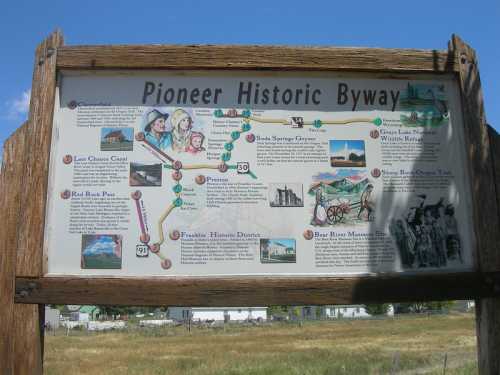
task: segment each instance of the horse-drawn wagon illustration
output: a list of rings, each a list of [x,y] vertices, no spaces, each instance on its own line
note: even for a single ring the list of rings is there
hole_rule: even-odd
[[[322,226],[348,224],[354,224],[357,222],[364,222],[373,220],[374,205],[373,186],[364,171],[361,172],[349,170],[340,174],[323,173],[313,177],[318,181],[312,184],[309,190],[309,194],[315,196],[315,201],[311,224],[317,226]]]
[[[333,200],[326,210],[327,220],[329,224],[334,224],[342,221],[343,217],[348,214],[354,209],[361,207],[361,201],[352,203],[338,200]]]

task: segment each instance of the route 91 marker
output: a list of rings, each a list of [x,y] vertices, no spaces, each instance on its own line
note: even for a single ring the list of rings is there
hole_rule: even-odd
[[[218,306],[359,303],[470,298],[477,298],[481,372],[494,367],[487,342],[499,339],[488,327],[497,308],[497,296],[500,265],[497,198],[498,138],[485,126],[475,54],[456,36],[447,51],[230,46],[114,46],[111,53],[107,46],[63,46],[61,33],[54,33],[37,48],[30,118],[5,144],[2,184],[4,205],[10,215],[0,234],[5,250],[0,265],[2,326],[0,359],[20,370],[27,364],[41,373],[41,328],[34,337],[13,322],[20,317],[36,326],[40,304],[92,304]],[[10,351],[14,347],[30,347],[23,353]]]

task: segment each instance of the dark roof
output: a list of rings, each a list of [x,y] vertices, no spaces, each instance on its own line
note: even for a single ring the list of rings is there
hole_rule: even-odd
[[[105,138],[118,137],[124,137],[124,136],[121,130],[116,130],[118,131],[114,131],[109,133],[105,136]]]

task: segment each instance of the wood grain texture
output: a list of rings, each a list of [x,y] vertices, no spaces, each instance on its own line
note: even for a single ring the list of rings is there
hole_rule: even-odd
[[[11,355],[13,359],[12,374],[43,374],[43,331],[40,325],[45,321],[40,315],[44,313],[44,305],[30,305],[14,304],[10,324]],[[13,177],[9,178],[7,183],[9,191],[7,195],[9,200],[4,207],[8,207],[9,216],[7,228],[7,237],[13,253],[13,267],[15,267],[17,245],[18,241],[18,228],[20,224],[21,217],[18,213],[22,210],[20,197],[25,181],[24,169],[26,165],[25,161],[29,152],[27,138],[30,127],[28,122],[14,133],[10,140],[8,147],[12,147],[13,151],[12,161],[14,165]],[[14,296],[12,296],[10,304],[14,303]],[[11,283],[14,283],[14,275],[12,275]]]
[[[495,184],[497,201],[497,206],[500,212],[500,134],[497,133],[495,129],[488,125],[488,130],[492,159]]]
[[[270,278],[266,277],[256,278],[241,277],[235,278],[124,278],[46,277],[37,279],[23,278],[16,278],[16,302],[22,303],[81,304],[144,305],[209,306],[281,305],[336,304],[348,304],[393,301],[459,299],[472,298],[476,296],[490,297],[495,295],[492,280],[500,280],[500,274],[483,275],[476,273],[455,273],[453,274],[434,274],[406,276],[393,275],[389,276],[338,278]]]
[[[61,32],[55,31],[36,48],[29,117],[29,125],[26,137],[27,144],[26,163],[23,170],[24,182],[20,198],[22,207],[18,233],[16,276],[40,276],[43,271],[43,244],[48,171],[56,81],[56,62],[57,48],[63,44],[63,38]]]
[[[23,139],[24,143],[23,154],[19,156],[20,166],[16,172],[22,182],[18,188],[19,194],[18,198],[19,208],[17,228],[11,228],[17,236],[16,245],[16,275],[31,276],[38,276],[42,274],[44,228],[48,170],[56,80],[56,57],[57,49],[63,42],[62,34],[57,30],[41,43],[36,50],[32,86],[29,119]],[[44,333],[43,329],[44,305],[31,304],[29,305],[15,305],[12,331],[14,366],[14,374],[43,374],[43,359]]]
[[[22,170],[25,151],[25,137],[27,129],[27,123],[19,128],[4,143],[2,170],[0,177],[0,204],[3,208],[2,223],[0,227],[0,365],[0,374],[14,374],[14,335],[15,307],[14,303],[15,283],[16,250],[17,242],[17,230],[19,217],[18,213],[20,208],[19,195],[22,185]]]
[[[495,183],[488,131],[484,110],[483,98],[477,59],[474,50],[462,41],[459,37],[454,35],[450,44],[451,49],[459,61],[459,84],[460,88],[466,140],[467,153],[469,160],[469,165],[472,195],[473,199],[473,218],[476,241],[476,253],[479,269],[484,272],[491,272],[500,271],[500,226],[499,209],[497,204]]]
[[[500,374],[500,357],[498,354],[500,346],[500,298],[476,299],[476,327],[478,342],[478,362],[480,374]],[[496,188],[497,206],[500,201],[500,136],[493,128],[488,127],[494,173],[496,184]],[[500,291],[500,282],[495,285],[497,291]]]
[[[43,359],[44,337],[43,322],[44,324],[44,305],[30,304],[16,304],[14,314],[15,316],[13,329],[14,351],[14,357],[15,361],[14,370],[14,375],[22,375],[26,374],[35,375],[39,375],[43,374]]]
[[[44,305],[34,305],[14,304],[16,253],[21,206],[20,196],[25,182],[24,175],[25,160],[28,152],[27,136],[29,129],[29,124],[25,123],[4,143],[3,168],[1,179],[0,201],[5,213],[0,230],[0,323],[0,374],[41,374],[43,370],[43,331],[39,325],[43,323],[43,319]]]
[[[457,66],[454,54],[450,55],[448,51],[432,50],[363,48],[303,47],[240,45],[128,45],[103,45],[99,46],[66,46],[59,48],[56,66],[61,69],[227,69],[288,70],[309,71],[357,71],[438,73],[455,71]]]
[[[487,298],[476,300],[476,331],[478,343],[478,359],[479,375],[500,374],[500,358],[499,354],[500,346],[500,298]]]

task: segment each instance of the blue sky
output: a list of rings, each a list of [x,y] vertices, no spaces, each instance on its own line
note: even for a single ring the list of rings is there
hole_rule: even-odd
[[[329,172],[319,173],[313,176],[313,180],[317,182],[320,181],[330,181],[339,180],[347,177],[358,176],[364,177],[368,172],[364,169],[337,168],[339,169],[333,169]]]
[[[278,243],[284,245],[282,246],[286,246],[288,248],[294,248],[295,250],[295,239],[270,239],[270,241],[269,245],[271,246]]]
[[[330,140],[329,143],[330,149],[330,153],[332,154],[340,152],[338,151],[343,151],[347,144],[347,148],[350,152],[354,152],[360,155],[364,153],[365,146],[364,145],[364,141],[360,140]]]
[[[250,2],[226,1],[182,1],[174,2],[160,1],[140,2],[127,0],[119,1],[17,1],[3,1],[0,14],[1,43],[2,47],[0,105],[0,145],[25,120],[32,75],[34,49],[41,40],[57,27],[62,28],[67,45],[90,44],[139,44],[143,43],[188,44],[200,43],[353,46],[404,48],[445,49],[452,33],[456,33],[476,49],[479,60],[488,121],[498,130],[500,129],[500,107],[497,103],[500,89],[500,71],[497,67],[500,56],[500,50],[497,46],[500,35],[500,1],[494,0],[477,2],[424,0],[412,3],[400,1],[347,1],[268,1],[255,0]]]
[[[99,236],[89,245],[83,250],[83,255],[89,256],[90,255],[95,255],[104,253],[113,254],[115,250],[116,244],[113,240],[111,236],[102,235],[104,236]]]

